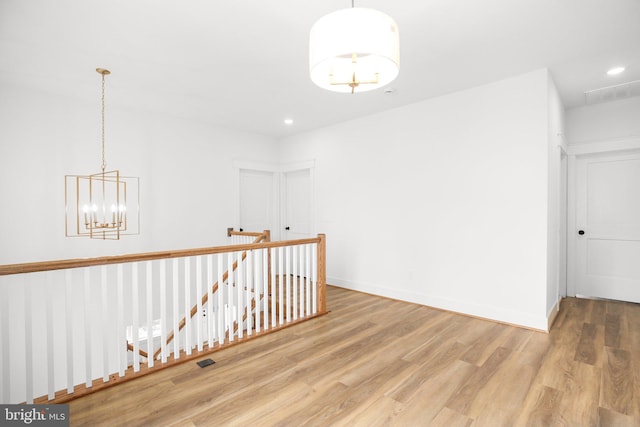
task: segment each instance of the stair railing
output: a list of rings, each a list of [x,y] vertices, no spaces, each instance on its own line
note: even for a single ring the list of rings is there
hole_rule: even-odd
[[[265,242],[186,250],[8,265],[0,265],[0,403],[58,403],[186,361],[326,313],[325,290],[325,236],[319,235],[315,238],[274,242]]]
[[[236,236],[248,238],[254,241],[246,243],[258,243],[270,241],[270,230],[265,230],[261,233],[257,232],[236,232],[231,229],[227,229],[227,233],[228,237]],[[188,316],[192,319],[198,312],[198,307],[203,307],[209,301],[209,291],[201,297],[199,304],[193,305]],[[179,321],[177,328],[178,332],[179,332],[186,326],[187,320],[186,316]],[[215,296],[218,290],[220,282],[216,281],[211,287],[211,292],[212,296]],[[166,345],[169,345],[175,336],[175,329],[168,334],[166,341]],[[222,282],[228,281],[230,271],[226,270],[222,276]],[[161,346],[154,352],[153,357],[157,359],[162,350]],[[238,268],[239,262],[235,261],[232,266],[232,272]],[[245,260],[247,255],[247,251],[242,251],[241,262]],[[127,346],[130,351],[134,351],[134,346],[128,342]],[[138,350],[143,357],[147,358],[148,354],[142,350]],[[241,244],[234,240],[231,244]],[[234,328],[237,332],[237,321]],[[246,319],[246,314],[244,316]]]

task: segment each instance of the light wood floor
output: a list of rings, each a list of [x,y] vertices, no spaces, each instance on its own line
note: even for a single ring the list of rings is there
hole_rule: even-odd
[[[518,425],[617,426],[640,426],[640,305],[567,298],[549,335],[332,287],[328,291],[328,315],[211,355],[216,364],[201,369],[192,361],[70,402],[71,426],[219,426],[382,425],[415,426],[507,426]]]

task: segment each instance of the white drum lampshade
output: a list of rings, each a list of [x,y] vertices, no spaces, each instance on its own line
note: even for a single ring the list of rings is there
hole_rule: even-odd
[[[324,16],[315,23],[310,32],[310,79],[319,86],[330,91],[350,93],[372,90],[386,85],[395,79],[399,71],[399,34],[397,25],[391,17],[377,10],[364,8],[351,8],[337,11]]]

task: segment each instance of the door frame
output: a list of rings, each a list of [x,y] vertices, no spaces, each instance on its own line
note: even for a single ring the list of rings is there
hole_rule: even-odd
[[[271,231],[271,240],[280,240],[283,230],[283,221],[286,216],[284,200],[285,201],[284,174],[288,172],[309,169],[310,173],[310,197],[311,201],[310,224],[310,230],[312,235],[316,234],[315,218],[316,204],[315,191],[316,187],[315,176],[315,159],[305,161],[286,163],[275,163],[244,160],[233,160],[233,203],[234,207],[233,220],[233,225],[234,229],[239,229],[240,225],[240,170],[250,170],[273,173],[274,177],[273,200],[273,207],[274,229]],[[261,230],[249,230],[252,231],[263,231]]]
[[[559,146],[560,157],[559,170],[559,182],[560,186],[559,191],[558,234],[557,232],[558,264],[557,279],[558,287],[557,291],[559,300],[567,296],[568,288],[568,264],[569,250],[568,252],[569,226],[568,220],[569,214],[569,156],[567,152],[567,148],[564,144]]]
[[[287,217],[287,196],[286,191],[287,187],[285,181],[287,173],[305,170],[309,170],[310,213],[310,227],[309,234],[312,236],[316,234],[315,219],[315,213],[316,209],[315,200],[315,160],[306,161],[284,164],[282,165],[280,171],[280,202],[280,225],[282,234],[284,235],[284,228]]]
[[[609,155],[622,154],[625,152],[635,152],[640,150],[640,136],[630,136],[632,137],[610,139],[593,141],[570,145],[567,147],[568,161],[567,216],[567,296],[575,297],[577,289],[577,270],[577,225],[577,199],[576,195],[577,191],[577,160],[583,157],[594,155]]]
[[[240,186],[241,170],[247,170],[271,173],[273,174],[272,203],[272,210],[273,226],[274,230],[271,230],[271,239],[275,240],[279,239],[280,221],[280,208],[279,204],[280,200],[279,196],[280,192],[279,165],[271,163],[240,160],[233,160],[233,195],[234,201],[233,226],[235,230],[240,230]],[[247,231],[256,231],[260,232],[264,230],[244,230]]]

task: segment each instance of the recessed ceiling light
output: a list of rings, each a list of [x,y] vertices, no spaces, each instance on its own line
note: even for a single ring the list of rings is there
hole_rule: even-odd
[[[284,119],[284,124],[288,125],[292,125],[293,123],[293,119],[287,118],[288,119]]]
[[[607,74],[611,76],[620,74],[621,73],[625,70],[625,67],[616,67],[609,69],[607,72]]]

